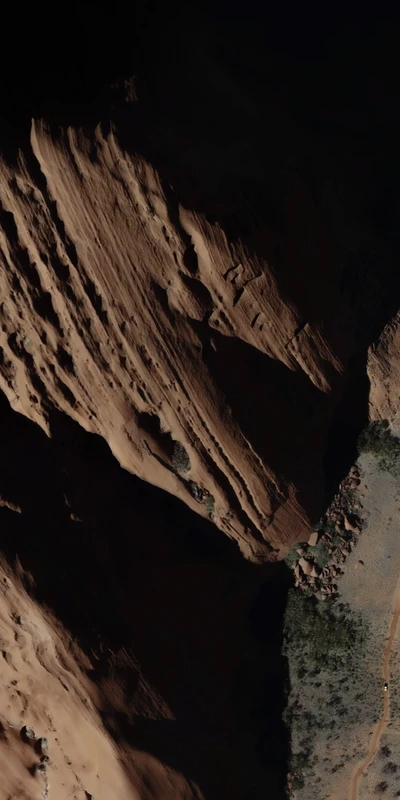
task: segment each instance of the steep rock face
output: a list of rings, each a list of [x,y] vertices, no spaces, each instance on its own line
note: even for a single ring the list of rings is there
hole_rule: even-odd
[[[399,350],[400,346],[400,314],[397,314],[385,328],[379,340],[371,347],[368,358],[368,373],[370,385],[369,411],[371,420],[389,419],[395,421],[398,417],[400,406],[399,388],[400,374]]]
[[[323,496],[322,458],[332,409],[343,381],[347,353],[340,331],[338,280],[339,272],[313,203],[299,177],[289,174],[284,191],[285,225],[281,235],[264,225],[256,234],[262,259],[239,240],[232,243],[218,224],[180,206],[173,208],[153,168],[121,150],[115,133],[103,134],[99,126],[91,137],[71,128],[55,138],[41,122],[32,124],[30,153],[22,153],[17,170],[1,165],[1,218],[2,226],[1,383],[12,406],[51,433],[49,413],[53,407],[65,412],[89,431],[103,435],[123,467],[178,496],[199,513],[212,516],[218,526],[238,542],[248,558],[261,559],[305,531]],[[173,454],[177,443],[183,446],[189,459],[186,472],[175,466]],[[276,272],[277,257],[287,286],[280,287]]]

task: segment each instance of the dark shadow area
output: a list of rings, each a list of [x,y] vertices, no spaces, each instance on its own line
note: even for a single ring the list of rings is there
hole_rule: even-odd
[[[281,565],[260,568],[243,561],[236,547],[209,522],[199,518],[173,497],[122,470],[102,438],[87,433],[62,413],[50,412],[52,440],[30,421],[12,411],[3,397],[0,408],[0,495],[21,507],[21,515],[1,508],[1,548],[9,563],[22,562],[27,590],[54,613],[93,662],[88,674],[99,689],[98,710],[118,746],[128,774],[132,757],[131,748],[146,750],[197,783],[207,800],[220,800],[221,795],[236,798],[284,797],[284,767],[271,764],[260,743],[269,728],[278,724],[281,708],[277,683],[284,679],[279,653],[283,606]],[[174,719],[165,719],[147,690],[146,712],[142,711],[145,680],[166,702]],[[265,631],[264,601],[256,599],[259,586],[274,577],[274,585],[268,601],[271,634]],[[271,707],[259,698],[267,697],[271,670],[274,675],[274,701]]]
[[[256,748],[257,756],[261,764],[269,769],[275,768],[277,778],[283,788],[285,784],[291,750],[290,733],[282,718],[286,705],[289,688],[289,667],[286,657],[282,656],[283,646],[283,624],[288,590],[293,584],[293,575],[285,564],[281,563],[280,568],[270,581],[263,584],[250,611],[249,620],[252,635],[258,640],[263,651],[267,648],[269,659],[264,659],[265,671],[259,694],[252,710],[252,719],[258,722],[261,729]]]
[[[321,511],[321,487],[317,485],[324,477],[320,474],[324,440],[324,414],[323,407],[326,399],[323,393],[316,388],[303,371],[292,372],[281,362],[272,358],[238,338],[225,336],[212,331],[213,346],[206,340],[203,345],[203,357],[215,384],[219,388],[246,438],[265,463],[271,466],[275,473],[294,483],[298,490],[299,502],[311,517],[317,519]],[[246,392],[237,391],[240,385],[246,385]],[[200,329],[200,324],[192,323],[194,327]]]
[[[369,419],[368,399],[369,395],[369,380],[367,374],[366,354],[361,353],[350,360],[349,367],[349,374],[343,395],[334,412],[329,430],[326,450],[323,464],[326,477],[326,495],[325,502],[326,508],[330,503],[343,477],[348,474],[350,468],[355,462],[358,456],[357,443],[360,433],[367,426]]]

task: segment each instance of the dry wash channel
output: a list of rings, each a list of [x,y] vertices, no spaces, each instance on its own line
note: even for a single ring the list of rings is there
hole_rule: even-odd
[[[391,655],[399,618],[400,614],[400,578],[393,597],[393,615],[390,627],[388,640],[384,652],[383,677],[384,681],[388,683],[389,687],[388,691],[383,694],[383,713],[381,717],[378,721],[372,736],[369,750],[367,756],[357,765],[352,774],[351,778],[349,794],[349,800],[358,800],[360,783],[364,772],[370,766],[376,755],[380,744],[381,738],[389,720],[390,702],[390,672],[389,668]]]

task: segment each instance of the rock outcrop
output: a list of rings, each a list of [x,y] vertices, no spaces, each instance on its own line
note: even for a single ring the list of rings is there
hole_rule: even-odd
[[[400,312],[388,324],[377,341],[370,349],[368,359],[368,375],[370,382],[370,387],[369,407],[371,420],[382,420],[399,421],[400,403],[399,385],[400,381],[400,361],[399,357],[400,347]]]
[[[317,597],[326,600],[329,596],[333,601],[340,596],[338,584],[334,581],[343,573],[342,567],[354,547],[365,523],[365,518],[360,512],[362,504],[358,497],[357,490],[360,480],[360,472],[358,466],[354,465],[346,479],[340,484],[340,489],[334,497],[324,516],[318,523],[318,530],[313,532],[306,543],[289,553],[287,559],[294,573],[295,585],[303,590],[315,592]],[[359,560],[358,565],[362,566],[363,562]]]
[[[287,232],[282,236],[262,230],[266,257],[257,257],[243,242],[231,243],[222,228],[181,207],[175,217],[157,174],[148,164],[123,152],[114,133],[104,134],[99,126],[91,138],[71,128],[55,140],[42,122],[32,124],[31,151],[21,155],[18,169],[12,171],[3,161],[1,178],[2,224],[1,385],[13,408],[39,424],[50,436],[52,408],[66,412],[88,431],[102,434],[124,468],[178,496],[199,513],[212,516],[216,524],[239,543],[244,554],[255,560],[267,557],[282,543],[306,530],[314,505],[307,485],[319,499],[323,488],[321,462],[333,399],[343,379],[345,360],[330,321],[336,312],[334,258],[302,181],[292,175],[285,191]],[[307,227],[320,237],[326,263],[333,262],[323,295],[316,296],[308,321],[280,287],[273,266],[272,250],[279,248],[288,275],[296,268],[296,254],[309,246]],[[190,467],[185,473],[173,467],[173,443],[185,449]],[[315,269],[322,252],[309,251],[309,267]],[[299,208],[304,221],[299,228]]]
[[[348,353],[341,335],[339,292],[340,271],[312,201],[302,181],[293,173],[286,180],[284,229],[279,234],[265,226],[245,242],[229,240],[223,228],[182,207],[172,208],[172,201],[152,166],[120,149],[117,134],[97,128],[92,137],[70,128],[56,139],[43,122],[32,123],[30,152],[22,153],[18,168],[11,170],[3,160],[1,175],[2,266],[1,341],[1,386],[13,408],[39,424],[51,436],[52,409],[64,411],[86,429],[104,437],[124,468],[179,497],[237,541],[250,560],[269,559],[280,546],[306,533],[322,502],[324,487],[322,463],[331,417],[344,386]],[[301,280],[312,286],[312,274],[324,263],[324,284],[307,299],[307,318],[301,296],[297,299],[292,277],[299,268],[298,254],[308,252]],[[188,470],[175,468],[173,453],[177,443],[186,453]],[[277,250],[284,285],[274,265]]]

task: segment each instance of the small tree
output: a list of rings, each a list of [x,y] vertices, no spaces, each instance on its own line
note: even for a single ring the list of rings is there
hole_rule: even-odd
[[[360,453],[369,453],[376,457],[379,467],[383,470],[385,470],[397,477],[400,473],[400,439],[391,432],[388,420],[383,420],[370,423],[361,434],[358,441],[358,449]]]

